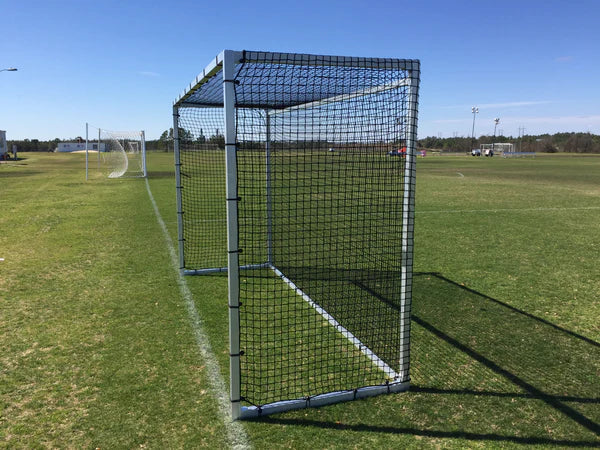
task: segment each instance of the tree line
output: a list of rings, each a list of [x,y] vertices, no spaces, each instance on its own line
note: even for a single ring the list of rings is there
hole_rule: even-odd
[[[469,152],[474,148],[480,148],[481,144],[502,143],[513,143],[515,151],[555,153],[556,152],[579,153],[600,153],[600,135],[578,132],[571,132],[569,133],[564,133],[533,135],[525,135],[521,137],[504,136],[500,135],[495,137],[491,136],[481,136],[474,139],[467,137],[461,137],[443,138],[430,136],[418,141],[418,146],[421,148],[451,152]]]
[[[600,153],[600,135],[578,132],[564,133],[534,135],[527,135],[517,138],[510,136],[483,136],[473,139],[466,137],[453,137],[443,138],[431,136],[418,140],[419,148],[452,152],[469,152],[473,148],[480,148],[481,144],[502,143],[513,143],[515,151],[532,152],[530,151],[552,153],[556,152],[579,153]],[[8,148],[12,150],[12,144],[16,145],[19,152],[35,152],[54,151],[60,142],[86,142],[82,137],[67,139],[56,138],[51,140],[26,139],[22,140],[7,140]],[[196,136],[188,130],[181,127],[178,131],[179,140],[187,142],[195,142],[202,145],[213,145],[217,148],[224,148],[224,137],[221,131],[217,129],[210,132],[200,130],[200,134]],[[146,151],[173,151],[173,128],[164,131],[158,139],[152,140],[146,140]],[[323,141],[324,148],[331,145]]]
[[[16,140],[6,140],[9,150],[16,144],[18,152],[52,152],[56,150],[59,143],[65,142],[72,143],[85,143],[85,138],[78,136],[77,137],[64,139],[57,138],[49,140],[30,139]],[[179,127],[178,136],[181,141],[192,142],[197,142],[201,144],[213,144],[220,148],[224,148],[224,137],[220,130],[216,129],[210,136],[205,136],[202,129],[199,136],[195,137],[191,131]],[[146,151],[173,151],[173,127],[168,130],[165,130],[158,139],[152,140],[146,140]],[[97,139],[90,139],[88,143],[97,143]]]

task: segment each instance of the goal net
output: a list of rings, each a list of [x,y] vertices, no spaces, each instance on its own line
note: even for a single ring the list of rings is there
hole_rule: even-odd
[[[234,419],[408,389],[414,212],[414,195],[419,66],[418,60],[341,57],[225,50],[206,68],[174,104],[174,118],[180,257],[184,274],[212,274],[227,271],[229,285],[231,402]]]
[[[489,152],[493,152],[495,154],[502,154],[506,152],[513,152],[514,145],[511,143],[494,143],[490,144],[481,144],[481,153],[485,155]]]
[[[100,157],[102,161],[102,167],[109,178],[130,177],[146,177],[146,159],[144,131],[125,131],[117,132],[100,129],[99,134],[101,145],[98,147],[103,149],[100,153]]]

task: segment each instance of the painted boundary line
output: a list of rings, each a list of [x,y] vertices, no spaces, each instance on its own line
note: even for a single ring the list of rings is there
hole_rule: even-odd
[[[577,211],[600,210],[600,206],[598,207],[559,207],[537,208],[515,208],[493,209],[462,210],[449,210],[415,211],[415,214],[431,214],[470,213],[493,212],[491,213],[500,212],[541,212],[564,211]]]
[[[206,368],[206,377],[212,394],[217,400],[219,413],[227,431],[226,441],[232,448],[239,449],[252,448],[245,430],[240,422],[231,420],[231,409],[229,395],[218,364],[211,347],[202,322],[195,305],[192,294],[179,270],[179,261],[174,245],[159,211],[151,191],[147,177],[145,181],[148,194],[158,223],[163,233],[168,249],[172,267],[176,274],[181,296],[183,297],[198,350]]]
[[[389,377],[395,380],[400,378],[399,374],[397,373],[382,360],[366,345],[362,342],[348,330],[344,327],[332,316],[324,309],[312,300],[310,296],[303,291],[292,281],[273,265],[270,265],[271,270],[285,282],[290,288],[313,308],[320,315],[352,344],[368,358],[377,368],[381,370]]]

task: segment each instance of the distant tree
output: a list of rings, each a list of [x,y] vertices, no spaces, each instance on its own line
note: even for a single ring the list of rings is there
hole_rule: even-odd
[[[558,152],[558,149],[554,144],[551,139],[547,139],[542,141],[540,147],[540,151],[547,153],[554,153]]]
[[[190,141],[194,141],[194,136],[192,132],[184,128],[180,127],[178,130],[178,138],[181,140]],[[173,134],[173,128],[168,129],[170,130],[165,130],[160,136],[159,140],[164,141],[172,141],[174,137]]]
[[[173,128],[168,128],[170,129],[164,131],[159,138],[159,142],[163,143],[164,146],[167,152],[169,149],[172,144],[169,143],[174,140]],[[192,132],[184,128],[180,127],[178,130],[178,137],[180,142],[190,142],[194,141],[194,136]]]
[[[589,133],[572,133],[564,145],[564,152],[585,153],[600,152],[600,142],[594,142],[594,136]]]
[[[208,143],[212,144],[218,147],[219,148],[225,148],[225,139],[218,129],[216,129],[215,134],[208,139]]]

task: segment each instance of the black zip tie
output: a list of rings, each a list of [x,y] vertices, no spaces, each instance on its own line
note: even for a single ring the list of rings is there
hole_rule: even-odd
[[[229,254],[236,253],[240,254],[241,253],[244,251],[241,249],[237,249],[239,250],[228,251]]]
[[[242,198],[239,195],[238,197],[232,198],[228,198],[225,200],[230,201],[241,201]]]

